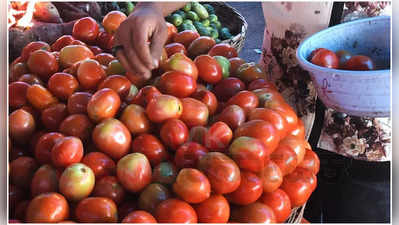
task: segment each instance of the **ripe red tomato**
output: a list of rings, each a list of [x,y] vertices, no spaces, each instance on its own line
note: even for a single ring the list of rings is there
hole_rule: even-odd
[[[287,134],[287,122],[285,118],[281,116],[281,114],[271,109],[265,108],[257,108],[252,110],[251,110],[249,114],[249,120],[263,120],[271,123],[274,127],[275,128],[280,139],[284,138]]]
[[[116,223],[118,220],[117,207],[115,203],[111,199],[102,197],[89,197],[79,202],[76,208],[75,212],[76,218],[79,222],[86,223]]]
[[[266,77],[266,73],[263,68],[259,65],[258,65],[253,62],[249,63],[245,63],[243,64],[238,68],[236,73],[238,77],[239,78],[243,81],[248,84],[253,81],[261,78],[263,79],[267,79]]]
[[[171,43],[166,45],[165,44],[165,49],[167,53],[168,57],[170,57],[176,53],[181,53],[185,55],[187,55],[187,51],[183,44],[179,43]]]
[[[245,206],[239,207],[232,210],[232,216],[233,221],[236,221],[240,223],[261,223],[268,224],[275,223],[276,219],[275,215],[273,211],[270,207],[265,204],[258,202],[256,202]]]
[[[80,138],[83,142],[86,142],[90,140],[92,129],[93,131],[93,125],[89,118],[84,114],[72,114],[65,118],[61,123],[59,127],[59,131],[64,134],[66,135],[73,136]]]
[[[115,33],[117,29],[118,29],[120,25],[127,17],[123,12],[117,11],[110,11],[112,12],[108,12],[104,17],[102,21],[102,26],[103,24],[105,31],[111,34]]]
[[[219,101],[228,101],[228,100],[239,92],[245,90],[245,85],[240,79],[233,77],[229,77],[224,79],[217,83],[215,87],[211,90],[217,97]]]
[[[219,152],[210,152],[205,155],[199,159],[198,167],[208,178],[211,184],[212,192],[219,194],[223,194],[230,193],[236,190],[239,186],[241,181],[240,170],[236,163],[234,161],[224,154]]]
[[[191,58],[195,58],[196,57],[203,54],[207,54],[209,51],[216,43],[214,39],[210,37],[206,36],[200,36],[191,42],[187,49],[188,51],[188,53]]]
[[[195,126],[191,128],[189,134],[189,141],[196,142],[202,145],[204,144],[204,136],[207,132],[208,129],[206,127],[202,126]]]
[[[157,223],[157,222],[153,216],[149,213],[145,211],[141,210],[137,210],[130,213],[122,220],[122,223]]]
[[[189,76],[190,76],[196,81],[198,77],[198,71],[197,67],[193,61],[182,53],[176,53],[172,55],[172,56],[168,58],[166,64],[164,64],[162,69],[166,72],[169,71],[176,71],[181,72]]]
[[[29,204],[28,208],[27,208],[25,220],[29,223],[56,223],[66,219],[69,217],[69,208],[68,203],[64,197],[57,193],[51,192],[49,193],[44,193],[35,197]]]
[[[31,157],[27,157],[23,156],[16,159],[9,164],[9,174],[11,183],[19,187],[20,188],[27,189],[30,187],[31,181],[37,168],[38,168],[37,162]]]
[[[272,88],[260,88],[262,89],[257,89],[253,90],[253,92],[259,99],[259,105],[263,106],[266,108],[272,108],[274,107],[285,103],[285,101],[281,94],[277,91]]]
[[[24,143],[28,141],[30,136],[34,133],[36,126],[35,120],[34,119],[32,115],[28,112],[22,109],[18,109],[16,110],[10,114],[9,119],[9,132],[12,139],[21,143]]]
[[[150,162],[153,167],[157,166],[160,163],[168,158],[168,153],[160,140],[156,137],[150,134],[141,134],[141,135],[135,138],[132,143],[132,152],[136,152],[144,154]]]
[[[207,106],[203,103],[200,101],[193,98],[183,98],[182,100],[181,98],[183,112],[182,113],[180,118],[188,127],[199,126],[203,126],[207,124],[209,115],[209,111]]]
[[[183,106],[182,101],[175,97],[170,95],[157,95],[153,97],[153,99],[147,104],[146,111],[147,115],[150,120],[151,121],[157,123],[161,123],[169,119],[178,118],[181,116],[183,110]]]
[[[320,161],[316,153],[314,152],[310,149],[306,149],[306,152],[303,160],[298,166],[298,167],[307,169],[311,171],[312,173],[316,175],[319,171],[320,167]]]
[[[208,90],[199,90],[197,86],[197,90],[196,91],[191,97],[200,101],[206,105],[208,107],[209,115],[213,115],[216,111],[218,103],[216,96],[210,91]]]
[[[344,50],[340,50],[335,52],[337,56],[339,59],[339,65],[341,69],[352,56],[348,51]]]
[[[51,166],[52,165],[45,164],[40,167],[35,173],[32,179],[32,181],[30,187],[31,193],[33,197],[34,197],[43,193],[53,192],[57,192],[58,190],[58,178],[56,169]]]
[[[190,96],[196,89],[196,82],[192,77],[180,72],[176,71],[170,71],[165,73],[160,77],[160,79],[158,85],[157,85],[159,89],[162,93],[171,95],[175,96],[179,98],[182,98]]]
[[[105,71],[97,61],[93,59],[87,59],[82,61],[81,61],[77,71],[77,77],[82,88],[84,89],[93,90],[97,88],[97,87],[103,79],[105,79],[106,75]]]
[[[108,66],[110,62],[116,59],[112,54],[108,53],[100,53],[96,55],[95,55],[94,59],[100,63],[100,64],[104,66]]]
[[[145,109],[139,105],[133,104],[131,104],[126,107],[123,111],[120,118],[121,122],[126,126],[133,135],[138,134],[146,133],[150,131],[151,127],[151,126],[150,122],[145,113]]]
[[[66,167],[74,163],[76,163],[80,162],[83,157],[83,145],[80,139],[75,137],[63,137],[54,145],[51,151],[51,156],[53,165],[57,167]]]
[[[211,56],[223,56],[229,59],[232,58],[237,57],[238,55],[238,54],[235,48],[234,48],[230,45],[226,43],[220,43],[213,46],[208,53]]]
[[[87,47],[82,45],[70,45],[63,47],[60,51],[60,63],[63,68],[67,68],[72,66],[76,63],[83,60],[91,58],[95,57],[94,56],[93,52]]]
[[[129,131],[123,123],[118,120],[113,118],[108,119],[104,120],[95,127],[92,136],[92,140],[99,150],[106,154],[115,160],[119,159],[126,155],[129,151],[130,146],[131,142],[131,135]]]
[[[281,189],[286,192],[290,199],[292,207],[297,207],[303,205],[308,199],[315,188],[317,183],[317,179],[315,175],[310,171],[306,169],[302,168],[297,168],[294,172],[284,177],[284,180],[281,186]]]
[[[55,56],[49,52],[45,50],[37,50],[33,52],[32,52],[29,57],[27,63],[27,65],[29,69],[32,73],[37,74],[42,80],[47,81],[50,77],[50,76],[58,71],[59,67],[59,65],[57,61]]]
[[[79,86],[79,84],[76,78],[70,74],[64,73],[56,73],[52,75],[48,81],[48,88],[51,92],[53,94],[58,98],[63,100],[67,100],[69,96],[70,96],[76,91]]]
[[[298,122],[296,128],[290,132],[290,135],[296,136],[300,138],[305,139],[305,128],[303,122],[300,118],[298,118]]]
[[[260,79],[253,80],[248,86],[248,90],[252,91],[253,90],[264,88],[269,88],[273,90],[278,91],[278,90],[274,83],[265,79],[260,78]]]
[[[64,35],[60,37],[51,45],[51,50],[54,51],[59,51],[64,47],[72,44],[72,43],[75,39],[70,35]]]
[[[93,190],[92,196],[99,197],[103,197],[108,198],[114,201],[117,205],[121,203],[123,200],[125,196],[125,191],[122,186],[118,181],[116,177],[114,176],[106,176],[96,181],[95,186]]]
[[[49,91],[49,90],[42,86],[37,84],[33,84],[35,85],[30,86],[27,91],[27,98],[30,104],[37,109],[42,110],[48,107],[53,104],[57,103],[58,101]]]
[[[12,82],[19,80],[21,76],[27,73],[29,73],[27,66],[25,62],[21,62],[13,65],[10,65],[9,70],[9,81]]]
[[[343,67],[343,68],[347,70],[351,70],[362,71],[373,70],[375,69],[375,65],[373,61],[370,57],[362,55],[354,55],[356,56],[352,56],[349,60],[348,59]]]
[[[194,40],[200,37],[199,33],[195,31],[189,30],[185,30],[175,34],[173,38],[173,42],[180,43],[184,45],[186,49],[187,49]]]
[[[213,124],[212,125],[208,130],[204,137],[204,146],[210,150],[211,151],[225,151],[229,144],[232,139],[233,134],[232,131],[226,123],[220,121]]]
[[[194,206],[196,212],[198,216],[198,222],[201,223],[227,223],[230,215],[230,207],[228,202],[223,195],[214,194],[204,201]]]
[[[295,152],[289,147],[285,145],[281,145],[283,146],[278,146],[276,150],[270,155],[270,159],[278,165],[283,175],[284,176],[294,171],[297,165],[298,165],[297,160],[297,156]]]
[[[314,54],[311,58],[311,61],[312,63],[322,67],[337,69],[339,65],[339,59],[335,53],[334,52],[327,49],[321,48],[314,52]]]
[[[160,132],[160,136],[163,142],[164,143],[173,150],[177,150],[177,148],[188,140],[189,132],[187,127],[181,120],[175,119],[170,119],[165,122],[162,126]]]
[[[235,76],[237,75],[237,71],[239,67],[240,66],[245,63],[247,62],[245,60],[238,57],[232,57],[234,58],[229,58],[230,66],[230,74],[231,76]]]
[[[37,50],[41,50],[50,51],[51,49],[48,43],[41,41],[33,41],[35,42],[31,42],[25,46],[22,50],[20,58],[20,62],[24,62],[28,60],[31,54]]]
[[[241,182],[239,187],[233,192],[226,195],[227,200],[232,203],[234,204],[241,205],[247,205],[253,203],[258,200],[261,196],[263,192],[263,185],[261,179],[255,174],[251,172],[245,171],[241,171]]]
[[[286,146],[290,148],[296,153],[297,157],[297,165],[299,165],[303,160],[306,152],[305,149],[305,140],[302,138],[301,138],[294,136],[290,135],[280,141],[280,146]]]
[[[177,149],[174,160],[175,164],[178,168],[193,168],[197,167],[197,164],[200,158],[205,155],[208,151],[207,149],[200,144],[199,144],[195,142],[189,142],[185,143]]]
[[[246,118],[244,110],[239,106],[237,105],[230,105],[226,107],[225,107],[222,112],[218,115],[217,120],[217,121],[221,121],[225,123],[233,130],[234,130],[238,127],[245,122],[245,118]]]
[[[53,105],[52,105],[42,111],[41,118],[41,120],[44,126],[49,130],[54,130],[54,131],[58,129],[61,123],[65,118],[68,114],[66,105],[62,103],[58,103]]]
[[[241,107],[247,115],[248,115],[251,110],[256,108],[257,107],[259,103],[258,98],[255,94],[249,91],[244,91],[246,90],[242,91],[241,91],[236,94],[231,98],[228,100],[226,106],[231,105],[237,105]]]
[[[197,216],[195,210],[187,203],[181,200],[173,198],[171,198],[164,201],[159,204],[156,210],[155,217],[159,224],[160,223],[197,223]]]
[[[277,147],[279,143],[280,139],[274,126],[269,122],[261,120],[253,120],[246,122],[236,129],[234,135],[236,138],[242,136],[246,136],[256,138],[262,141],[266,149],[266,155],[270,155]]]
[[[89,17],[85,17],[80,19],[75,22],[72,31],[72,36],[77,39],[87,43],[93,43],[96,39],[99,32],[99,26],[95,20],[93,18]]]
[[[60,133],[55,132],[51,132],[45,134],[40,137],[36,144],[34,153],[35,157],[39,164],[47,164],[51,163],[51,151],[56,142],[58,142],[62,137],[63,139],[64,135]]]
[[[159,164],[153,169],[152,176],[152,182],[157,183],[163,184],[164,185],[168,185],[168,186],[173,184],[177,176],[177,172],[176,168],[174,164],[170,162],[163,162]]]
[[[100,31],[96,39],[96,44],[101,48],[107,51],[110,51],[112,49],[114,42],[114,35],[110,34],[106,32]]]
[[[118,111],[120,107],[121,101],[119,95],[113,90],[108,88],[104,88],[100,90],[94,93],[94,94],[87,104],[87,111],[88,115],[93,121],[98,122],[105,119],[114,117],[115,115]]]
[[[189,203],[199,203],[205,200],[210,197],[211,188],[210,183],[207,177],[203,173],[196,169],[190,168],[184,168],[179,172],[175,182],[173,185],[173,190],[180,198]]]
[[[143,107],[146,107],[149,102],[156,96],[158,96],[162,94],[155,86],[149,85],[140,89],[137,94],[130,103],[139,105]]]
[[[26,105],[27,101],[26,97],[27,93],[27,91],[30,86],[29,84],[24,82],[17,81],[8,85],[9,99],[9,106],[13,108],[19,108],[25,105]]]
[[[36,75],[30,74],[25,74],[21,76],[20,76],[18,80],[18,81],[27,83],[31,85],[35,84],[39,84],[43,86],[44,86],[44,84]],[[11,81],[11,78],[10,79]]]
[[[138,199],[138,206],[139,208],[148,212],[155,215],[155,211],[158,205],[163,201],[170,198],[171,194],[168,188],[167,188],[161,184],[157,183],[152,183],[147,186],[140,194],[139,198]]]
[[[74,163],[66,168],[62,173],[59,182],[59,192],[67,199],[72,202],[76,202],[80,201],[84,199],[90,195],[94,187],[95,183],[95,178],[94,174],[91,169],[87,166],[81,163]]]
[[[258,173],[258,175],[261,179],[263,184],[263,191],[266,192],[272,192],[279,188],[283,181],[283,176],[281,171],[277,164],[275,163],[271,160],[270,160],[265,163],[265,164],[264,168]]]
[[[277,224],[278,223],[283,223],[287,220],[291,213],[291,203],[289,197],[283,190],[279,189],[276,190],[270,193],[264,193],[261,197],[259,201],[269,206],[273,211],[275,215]]]
[[[121,183],[125,189],[131,192],[139,192],[148,185],[151,181],[152,172],[150,164],[147,158],[144,154],[135,152],[137,153],[132,153],[125,156],[118,161],[117,166],[117,175],[118,179]]]
[[[97,179],[101,179],[102,177],[115,175],[116,170],[116,166],[114,161],[108,156],[101,152],[91,152],[86,154],[83,158],[81,162],[91,168],[96,178]]]
[[[222,78],[222,69],[220,65],[216,59],[209,55],[200,55],[195,58],[194,62],[198,69],[199,73],[199,77],[203,80],[208,83],[214,84],[219,82]]]
[[[255,138],[247,137],[243,136],[235,139],[232,143],[229,148],[229,153],[230,157],[234,160],[241,169],[247,170],[253,172],[259,172],[264,168],[265,162],[269,159],[265,148],[262,142]]]
[[[166,44],[167,44],[171,43],[175,34],[177,34],[178,31],[176,27],[172,24],[168,22],[166,22],[167,30],[167,37]]]
[[[125,76],[119,75],[111,75],[104,79],[98,86],[98,90],[105,88],[109,88],[113,90],[119,94],[121,98],[122,99],[123,99],[128,95],[132,84],[131,83]]]
[[[75,92],[68,98],[67,105],[68,110],[69,114],[81,114],[79,113],[86,114],[87,112],[87,105],[92,96],[92,94],[87,92]]]

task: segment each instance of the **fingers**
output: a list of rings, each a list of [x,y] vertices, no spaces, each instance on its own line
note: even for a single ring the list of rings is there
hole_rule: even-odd
[[[155,68],[153,60],[148,43],[148,38],[152,33],[151,28],[147,27],[143,27],[141,31],[139,31],[141,29],[137,29],[137,32],[133,32],[133,46],[137,55],[137,56],[141,61],[144,66],[151,70]]]
[[[162,26],[158,26],[156,30],[154,32],[152,36],[151,45],[151,55],[155,62],[156,66],[157,67],[158,67],[160,58],[161,58],[162,53],[165,42],[166,44],[167,36],[167,30],[166,25]]]

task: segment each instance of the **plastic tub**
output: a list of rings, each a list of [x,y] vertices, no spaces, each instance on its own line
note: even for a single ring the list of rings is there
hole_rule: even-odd
[[[390,62],[391,48],[391,18],[388,16],[379,16],[340,24],[321,31],[309,37],[302,42],[298,48],[296,56],[301,67],[309,72],[321,101],[328,107],[347,114],[357,116],[382,117],[389,117],[391,109],[391,96],[390,92],[391,78]],[[318,48],[325,48],[335,51],[343,49],[349,51],[354,55],[359,54],[370,56],[376,65],[377,70],[369,71],[355,71],[331,69],[318,66],[313,64],[307,60],[311,52]]]

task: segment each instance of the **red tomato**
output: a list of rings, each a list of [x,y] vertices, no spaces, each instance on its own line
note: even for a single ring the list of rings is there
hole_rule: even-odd
[[[161,76],[158,84],[159,90],[163,93],[175,96],[179,98],[182,98],[190,96],[196,89],[196,82],[192,77],[180,72],[176,71],[170,71],[165,73]]]
[[[114,35],[110,34],[106,32],[104,32],[100,31],[96,39],[96,44],[101,48],[107,51],[110,51],[112,49],[114,42]]]
[[[224,195],[220,195],[214,194],[216,195],[211,195],[209,198],[202,202],[194,206],[196,212],[198,216],[198,222],[201,223],[227,223],[230,215],[230,207],[228,201],[222,196]]]
[[[320,161],[316,153],[314,152],[310,149],[306,149],[306,152],[303,160],[298,166],[298,167],[307,169],[311,171],[312,173],[316,175],[319,171],[320,167]]]
[[[172,24],[168,22],[166,22],[167,30],[167,37],[166,44],[168,44],[172,42],[173,40],[174,35],[177,34],[178,31],[176,27]]]
[[[89,118],[84,114],[72,114],[64,119],[61,123],[59,127],[59,131],[64,134],[66,135],[73,136],[80,138],[83,142],[86,142],[90,140],[92,129],[93,131],[93,125]]]
[[[234,130],[238,127],[245,122],[245,113],[243,109],[240,106],[236,105],[230,105],[226,107],[225,107],[222,112],[218,115],[217,120],[217,121],[221,121],[225,123],[233,130]]]
[[[191,97],[200,101],[206,105],[208,107],[209,115],[213,115],[216,111],[218,103],[216,96],[210,91],[208,90],[198,90],[198,86],[196,91]]]
[[[156,211],[155,215],[156,219],[159,223],[197,223],[197,215],[194,209],[187,203],[181,200],[173,198],[171,198],[160,203],[157,208]]]
[[[75,92],[68,98],[67,105],[68,110],[69,114],[77,114],[81,113],[86,114],[87,112],[87,105],[92,96],[92,94],[87,92]]]
[[[185,30],[175,34],[173,38],[173,42],[180,43],[184,45],[186,49],[187,49],[194,40],[200,37],[199,33],[195,31],[189,30]]]
[[[208,53],[211,56],[223,56],[229,59],[232,58],[237,57],[238,55],[236,49],[234,48],[230,45],[226,43],[220,43],[213,46]]]
[[[106,75],[105,71],[97,61],[93,59],[87,59],[82,61],[81,61],[77,71],[77,77],[82,88],[90,90],[93,90],[97,88],[97,87],[103,79],[105,79]]]
[[[241,205],[247,205],[252,203],[258,200],[261,196],[263,192],[263,187],[261,179],[255,174],[251,172],[245,171],[241,171],[241,182],[239,187],[233,192],[226,195],[227,200],[232,203],[234,204]]]
[[[9,106],[13,108],[19,108],[25,105],[26,105],[27,101],[26,94],[27,96],[27,91],[30,86],[29,84],[24,82],[17,81],[8,85],[9,101]]]
[[[88,43],[93,43],[96,39],[99,32],[99,26],[95,20],[93,18],[89,17],[85,17],[80,19],[75,22],[72,31],[72,36],[77,39]]]
[[[94,59],[100,63],[100,64],[104,66],[108,66],[110,62],[116,59],[112,54],[108,53],[100,53],[96,55],[95,55]]]
[[[21,76],[27,73],[29,73],[26,63],[24,63],[20,62],[10,66],[9,69],[10,67],[9,77],[9,81],[12,82],[19,80]]]
[[[130,146],[131,142],[131,135],[129,131],[123,123],[118,120],[113,118],[108,119],[104,120],[95,127],[92,135],[92,139],[95,144],[99,150],[108,155],[115,160],[119,159],[126,155],[129,151]]]
[[[245,90],[245,85],[240,79],[233,77],[229,77],[224,79],[217,83],[215,87],[211,90],[217,97],[219,101],[226,101],[228,100],[236,94],[241,91]]]
[[[236,73],[238,77],[239,78],[243,81],[247,83],[247,84],[255,80],[262,78],[262,79],[266,79],[266,73],[261,66],[256,64],[253,62],[249,63],[245,63],[239,66]]]
[[[53,74],[58,71],[59,67],[58,63],[55,56],[49,52],[45,50],[35,50],[37,51],[31,53],[28,59],[27,64],[28,67],[31,72],[37,74],[42,80],[47,81],[50,77]]]
[[[68,114],[66,105],[62,103],[59,103],[52,105],[42,111],[41,118],[41,120],[44,126],[49,130],[57,130],[62,122]]]
[[[152,100],[147,104],[146,111],[147,115],[150,120],[151,121],[157,123],[161,123],[169,119],[178,118],[182,115],[183,107],[182,101],[175,97],[170,95],[156,95],[158,96],[154,96]]]
[[[195,58],[196,57],[203,54],[207,54],[209,51],[216,43],[214,39],[210,37],[206,36],[200,36],[191,42],[187,49],[188,51],[188,53],[191,58]]]
[[[284,177],[284,180],[281,186],[281,189],[286,192],[290,199],[292,207],[298,207],[306,203],[306,202],[315,188],[317,183],[317,179],[315,175],[310,171],[306,169],[301,168],[297,168],[294,172]]]
[[[206,148],[210,149],[210,151],[225,151],[227,147],[228,147],[233,135],[232,131],[226,123],[220,121],[213,124],[212,125],[208,130],[204,137],[204,144]]]
[[[72,66],[76,63],[83,60],[91,58],[95,57],[94,56],[93,52],[87,47],[82,45],[70,45],[63,47],[60,51],[60,62],[63,68],[67,68]]]
[[[118,161],[117,166],[117,175],[118,179],[121,183],[125,189],[131,192],[139,192],[148,185],[151,181],[152,172],[150,164],[147,158],[144,154],[135,152],[137,153],[132,153],[125,156]]]
[[[22,109],[18,109],[11,113],[9,117],[9,132],[12,139],[19,142],[23,143],[28,141],[28,139],[34,132],[36,127],[34,118],[33,117],[30,113]]]
[[[150,134],[141,134],[141,135],[135,138],[132,143],[132,152],[136,152],[144,154],[150,162],[152,166],[156,166],[163,161],[164,161],[168,158],[168,154],[160,140],[156,137]]]
[[[344,50],[338,50],[340,51],[336,51],[335,53],[339,59],[339,65],[341,69],[352,56],[348,51]]]
[[[253,90],[264,88],[269,88],[273,90],[278,91],[278,90],[274,83],[265,79],[260,79],[262,78],[254,80],[248,85],[248,90],[252,91]]]
[[[169,185],[173,184],[175,180],[177,175],[177,171],[175,165],[169,162],[163,162],[159,164],[153,169],[152,176],[152,182],[157,183],[159,183],[165,185]]]
[[[263,184],[263,191],[269,193],[267,192],[272,192],[279,188],[283,181],[283,176],[281,171],[277,164],[270,160],[266,162],[265,167],[260,171],[258,175],[261,179]]]
[[[25,218],[26,222],[31,223],[56,223],[66,219],[69,217],[69,208],[68,203],[64,197],[57,193],[52,192],[48,193],[45,193],[37,196],[30,202],[26,212],[26,216]]]
[[[138,211],[134,211],[128,214],[122,221],[122,223],[157,223],[157,222],[153,216],[149,213],[145,211],[139,210]]]
[[[239,67],[240,66],[245,63],[246,63],[246,61],[238,57],[232,57],[234,58],[229,58],[230,66],[230,75],[235,76],[237,75],[237,71]]]
[[[34,107],[37,109],[42,110],[48,107],[53,104],[57,103],[58,101],[46,88],[40,85],[36,84],[31,86],[30,86],[27,91],[27,98],[28,100],[32,105]]]
[[[96,181],[95,186],[93,190],[92,196],[99,197],[103,197],[108,198],[114,201],[117,205],[121,203],[125,196],[125,191],[122,186],[118,181],[116,177],[114,176],[106,176]]]
[[[273,125],[277,132],[280,139],[284,138],[287,134],[287,122],[285,118],[277,111],[271,110],[273,109],[263,108],[257,108],[252,110],[251,110],[249,114],[249,120],[263,120],[269,122]]]
[[[305,140],[301,138],[294,136],[290,135],[280,141],[280,146],[286,146],[290,148],[296,153],[297,157],[297,162],[299,166],[303,160],[306,152],[305,149]]]
[[[311,59],[311,61],[312,63],[322,67],[337,69],[339,65],[339,59],[334,52],[331,51],[327,49],[318,49],[320,50],[316,51]]]
[[[163,142],[164,143],[169,147],[174,150],[177,150],[177,148],[188,140],[189,132],[187,127],[181,120],[175,119],[170,119],[165,122],[162,126],[160,132],[160,136]]]
[[[50,165],[46,164],[46,165],[41,166],[35,173],[32,179],[31,186],[30,184],[31,192],[32,196],[34,197],[40,194],[44,193],[53,192],[57,192],[58,190],[58,178],[56,169],[54,168]]]
[[[150,122],[145,113],[145,109],[139,105],[133,104],[131,104],[126,107],[123,111],[121,116],[120,119],[129,130],[132,134],[137,134],[146,133],[150,131]]]
[[[167,188],[161,184],[156,183],[152,183],[147,186],[140,194],[140,195],[138,199],[138,206],[139,208],[148,212],[155,215],[155,211],[158,205],[163,201],[170,198],[171,195],[168,188]]]
[[[59,182],[59,192],[65,196],[69,201],[73,202],[77,202],[82,200],[88,197],[91,193],[94,187],[95,183],[95,178],[94,174],[90,168],[85,165],[81,163],[74,163],[66,168],[62,173]]]
[[[140,105],[143,107],[146,107],[149,102],[156,96],[162,95],[161,94],[161,93],[156,87],[149,85],[140,89],[136,96],[133,99],[131,103],[135,104]]]
[[[262,142],[255,138],[247,137],[243,136],[235,139],[232,143],[229,148],[229,154],[231,158],[235,161],[240,168],[253,172],[258,172],[262,170],[266,161],[268,160],[268,156],[265,148]]]
[[[195,142],[188,142],[186,143],[185,143],[177,149],[174,160],[175,164],[178,168],[193,168],[197,167],[197,164],[200,158],[205,155],[208,151],[206,148],[199,144]]]
[[[98,86],[98,90],[105,88],[109,88],[113,90],[119,94],[122,99],[123,99],[128,95],[132,84],[131,83],[125,76],[119,75],[111,75],[104,79]]]
[[[101,152],[90,152],[84,156],[81,162],[91,168],[96,178],[96,179],[100,179],[103,177],[107,176],[111,176],[115,174],[116,168],[115,162],[108,156]]]
[[[199,77],[203,80],[208,83],[214,84],[219,82],[222,78],[222,69],[220,65],[216,59],[209,55],[200,55],[195,58],[194,62],[198,69],[199,73]]]
[[[104,26],[105,31],[111,34],[115,33],[117,29],[118,29],[120,25],[127,17],[123,12],[117,11],[109,11],[104,17],[102,21],[102,25]]]
[[[196,169],[190,168],[183,168],[179,173],[173,186],[174,191],[180,198],[189,203],[199,203],[205,200],[210,197],[211,188],[210,183],[207,177],[203,173]]]
[[[230,193],[236,190],[239,186],[241,181],[240,170],[236,163],[234,161],[224,154],[219,152],[210,152],[205,155],[199,159],[198,167],[208,178],[211,184],[212,191],[215,193],[222,194]]]
[[[226,106],[231,105],[237,105],[241,107],[247,115],[248,115],[251,110],[256,108],[258,106],[259,102],[257,96],[253,93],[249,91],[244,91],[246,90],[242,91],[241,91],[236,94],[231,98],[228,100]]]
[[[170,57],[176,53],[181,53],[185,55],[187,55],[187,51],[183,44],[179,43],[171,43],[166,45],[165,44],[165,49],[167,53],[168,57]]]
[[[208,121],[209,113],[208,107],[203,103],[193,98],[183,98],[182,100],[181,98],[183,112],[182,113],[180,119],[189,127],[206,125]]]
[[[53,147],[51,151],[51,156],[53,165],[57,167],[66,167],[74,163],[76,163],[80,162],[83,157],[83,145],[80,139],[75,137],[65,137],[61,139],[53,146]]]
[[[79,222],[86,223],[115,223],[118,221],[117,208],[116,204],[112,200],[108,198],[100,197],[89,197],[79,202],[75,210],[76,218]]]
[[[51,49],[48,43],[41,41],[33,41],[35,42],[31,42],[28,44],[22,49],[20,61],[23,62],[27,61],[32,53],[36,51],[37,50],[41,50],[50,51]]]
[[[19,187],[20,188],[28,189],[30,187],[31,181],[38,166],[36,162],[33,158],[29,157],[24,157],[24,156],[16,159],[9,164],[9,174],[11,183]]]
[[[27,83],[31,85],[35,84],[39,84],[43,86],[44,84],[36,75],[30,74],[25,74],[20,77],[19,77],[18,81]]]
[[[60,133],[55,132],[51,132],[43,135],[39,138],[35,147],[35,153],[34,151],[35,158],[38,162],[40,164],[47,164],[51,163],[51,151],[54,145],[60,140],[64,137],[64,135]]]
[[[261,223],[268,224],[275,223],[276,219],[275,215],[273,211],[270,207],[265,204],[258,202],[256,202],[245,206],[239,207],[233,210],[232,211],[232,219],[240,223]]]
[[[76,91],[79,86],[79,84],[76,78],[70,74],[64,73],[56,73],[52,75],[48,81],[48,88],[51,92],[53,94],[58,98],[63,100],[67,100],[69,96],[70,96]]]
[[[362,55],[354,55],[356,56],[352,56],[349,60],[348,59],[343,67],[343,68],[347,70],[366,71],[375,69],[375,65],[373,61],[370,57]]]
[[[235,134],[234,135],[236,138],[242,136],[254,137],[262,141],[266,149],[266,155],[270,155],[277,147],[279,143],[280,139],[273,125],[269,122],[261,120],[251,120],[243,124],[235,130]]]
[[[295,152],[289,147],[285,145],[281,145],[283,146],[278,146],[276,150],[270,155],[270,159],[278,165],[283,175],[284,176],[294,171],[297,165],[298,165],[297,160],[297,156]]]
[[[51,46],[52,51],[59,51],[64,47],[72,44],[72,43],[75,39],[70,35],[64,35],[60,37],[59,37]]]
[[[197,142],[198,143],[203,145],[204,141],[204,135],[207,133],[208,129],[206,127],[202,126],[195,126],[191,128],[189,134],[189,141]]]
[[[118,111],[120,106],[121,102],[119,95],[113,90],[108,88],[104,88],[102,89],[97,91],[92,97],[89,101],[87,105],[87,111],[90,118],[91,119],[96,122],[100,122],[100,121],[105,119],[114,117]]]
[[[283,190],[279,189],[276,190],[270,193],[265,193],[261,196],[260,201],[261,202],[269,206],[273,211],[276,217],[276,222],[279,223],[283,223],[287,220],[291,213],[291,204],[290,200],[288,196]]]
[[[80,45],[88,47],[87,44],[79,40],[73,40],[71,44],[72,45]]]
[[[181,72],[189,76],[190,76],[196,81],[198,77],[198,70],[194,62],[189,58],[182,53],[178,52],[168,58],[166,63],[162,69],[166,72],[167,71],[176,71]]]
[[[298,118],[298,122],[296,128],[290,132],[290,135],[296,136],[300,138],[305,139],[305,128],[302,120]]]

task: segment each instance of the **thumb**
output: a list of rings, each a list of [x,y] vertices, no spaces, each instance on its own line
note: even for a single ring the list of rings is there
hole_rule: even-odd
[[[152,57],[154,61],[154,66],[155,64],[157,68],[159,65],[159,61],[161,57],[163,50],[163,48],[166,42],[167,38],[167,31],[166,24],[165,26],[157,27],[157,28],[153,34],[151,40],[151,44],[150,49]]]

